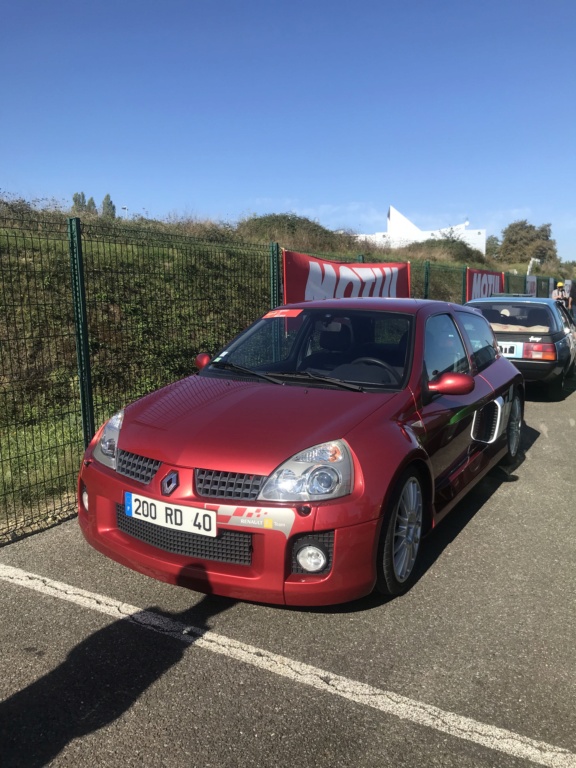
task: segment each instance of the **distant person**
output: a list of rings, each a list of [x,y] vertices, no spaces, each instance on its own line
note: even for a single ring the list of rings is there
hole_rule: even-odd
[[[561,301],[564,305],[564,306],[568,307],[568,296],[565,289],[564,284],[562,281],[557,282],[555,290],[553,290],[552,294],[552,298],[557,301]]]

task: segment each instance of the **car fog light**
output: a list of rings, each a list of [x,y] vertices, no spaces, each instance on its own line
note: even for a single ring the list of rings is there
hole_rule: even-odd
[[[89,508],[89,503],[88,492],[85,486],[82,491],[81,497],[82,499],[82,503],[87,512]]]
[[[326,567],[328,560],[327,556],[324,550],[317,546],[311,545],[306,545],[297,551],[296,555],[296,559],[300,566],[306,571],[312,573],[316,573],[323,570]]]

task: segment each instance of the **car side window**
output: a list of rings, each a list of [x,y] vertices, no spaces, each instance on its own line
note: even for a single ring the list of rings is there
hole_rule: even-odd
[[[574,321],[567,311],[564,306],[559,304],[558,307],[561,316],[563,325],[566,326],[572,330],[574,330],[575,325]]]
[[[447,313],[430,317],[426,322],[424,360],[425,371],[429,381],[433,381],[443,374],[449,372],[468,373],[470,369],[468,357],[458,330],[452,318]]]
[[[492,328],[484,316],[462,312],[457,312],[458,318],[470,343],[476,368],[480,372],[490,365],[497,358],[497,345]]]

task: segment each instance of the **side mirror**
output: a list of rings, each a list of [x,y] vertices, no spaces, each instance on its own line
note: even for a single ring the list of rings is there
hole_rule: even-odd
[[[195,360],[195,364],[200,371],[210,362],[211,358],[208,353],[201,353],[196,356]]]
[[[475,384],[473,377],[471,375],[462,373],[445,373],[436,380],[428,383],[428,389],[430,393],[445,395],[465,395],[470,393],[474,390]]]

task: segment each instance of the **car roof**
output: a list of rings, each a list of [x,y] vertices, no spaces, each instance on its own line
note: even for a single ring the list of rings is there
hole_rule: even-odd
[[[461,305],[442,301],[422,299],[402,298],[342,298],[340,299],[327,299],[301,302],[284,305],[275,309],[318,309],[332,311],[345,311],[354,310],[402,312],[410,314],[416,314],[423,309],[442,311],[467,309],[469,311],[473,310]]]
[[[536,297],[531,295],[519,294],[496,294],[490,297],[472,299],[466,304],[471,305],[494,303],[504,303],[508,304],[513,303],[525,303],[544,304],[550,306],[555,306],[557,303],[555,299],[543,297]]]

